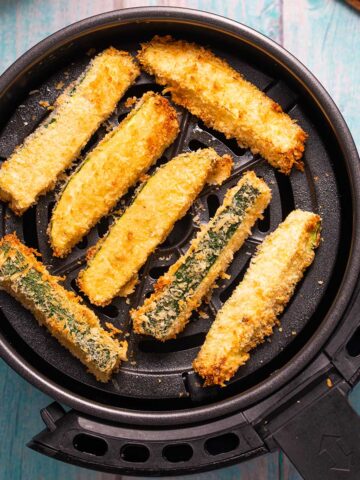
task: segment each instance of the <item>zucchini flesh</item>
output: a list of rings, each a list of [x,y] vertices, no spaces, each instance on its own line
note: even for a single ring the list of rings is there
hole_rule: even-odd
[[[140,191],[133,202],[119,219],[113,224],[108,234],[100,243],[90,258],[87,267],[81,271],[78,280],[79,287],[89,298],[91,302],[97,305],[107,305],[115,295],[121,294],[123,288],[137,275],[138,271],[155,248],[163,242],[172,229],[176,221],[183,217],[221,159],[212,148],[179,155],[166,164],[159,168]]]
[[[176,138],[179,128],[176,112],[165,98],[153,92],[146,92],[135,107],[121,123],[109,133],[105,137],[88,155],[84,161],[69,179],[53,211],[49,229],[49,238],[55,256],[65,256],[97,222],[102,216],[106,215],[115,204],[154,162],[162,155],[164,151]]]
[[[175,337],[185,326],[193,310],[199,306],[202,300],[212,287],[219,275],[225,271],[233,256],[234,252],[239,249],[250,232],[251,227],[260,216],[270,201],[271,193],[267,185],[252,172],[248,172],[241,179],[235,187],[228,191],[223,204],[209,223],[199,233],[186,254],[177,261],[164,276],[159,278],[154,292],[137,311],[132,312],[135,332],[150,335],[162,341]]]
[[[320,217],[314,213],[296,210],[289,214],[286,219],[272,234],[268,235],[252,260],[243,280],[237,287],[218,313],[208,333],[204,343],[197,357],[193,363],[193,367],[205,380],[205,385],[222,385],[234,375],[238,368],[250,358],[249,351],[264,341],[265,337],[271,335],[280,315],[294,292],[296,285],[301,279],[305,270],[312,262],[315,256],[314,249],[318,246],[320,239]]]
[[[139,69],[129,54],[109,47],[93,59],[88,67],[75,83],[64,91],[55,102],[54,111],[40,125],[14,152],[3,164],[0,171],[0,199],[9,202],[11,207],[16,214],[21,214],[34,204],[39,196],[54,188],[58,175],[71,165],[90,138],[100,125],[111,113],[120,99],[139,74]]]
[[[151,41],[142,45],[138,58],[143,68],[150,74],[154,75],[157,82],[166,86],[172,96],[172,100],[186,108],[193,114],[199,116],[207,126],[220,131],[228,138],[235,138],[241,147],[249,147],[254,154],[259,153],[272,165],[284,173],[289,174],[293,166],[303,170],[302,156],[307,135],[295,121],[282,111],[281,107],[251,83],[247,81],[225,61],[215,56],[211,51],[193,43],[175,40],[168,36],[161,37],[155,36]]]
[[[50,275],[45,268],[35,257],[32,250],[26,247],[12,234],[4,237],[0,243],[0,286],[22,303],[23,306],[32,312],[40,324],[46,326],[52,335],[87,367],[91,373],[95,375],[98,380],[106,382],[119,367],[121,361],[126,359],[127,342],[120,343],[111,337],[110,333],[102,328],[96,315],[84,305],[80,303],[80,298],[67,291],[58,283],[58,279]]]

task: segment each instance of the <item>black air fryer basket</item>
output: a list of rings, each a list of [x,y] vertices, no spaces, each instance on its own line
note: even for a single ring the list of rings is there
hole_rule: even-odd
[[[324,89],[305,67],[278,45],[247,27],[215,15],[186,9],[157,7],[116,11],[93,17],[70,26],[44,40],[19,59],[0,79],[0,158],[5,159],[48,113],[39,104],[40,100],[53,101],[60,92],[54,86],[74,80],[89,61],[89,49],[98,51],[110,45],[136,53],[140,44],[156,34],[167,34],[208,46],[283,107],[309,134],[305,155],[305,173],[295,171],[288,177],[275,171],[259,156],[239,147],[180,107],[176,107],[181,118],[181,134],[159,162],[164,162],[180,152],[212,145],[220,154],[229,153],[235,158],[235,170],[222,188],[206,188],[185,217],[179,221],[166,241],[151,257],[140,273],[141,281],[128,304],[118,297],[106,308],[94,308],[102,321],[109,321],[128,333],[130,359],[109,384],[100,384],[43,328],[39,328],[32,316],[7,294],[1,291],[0,354],[22,376],[55,399],[71,407],[67,412],[56,402],[41,412],[47,428],[29,442],[31,448],[60,460],[103,471],[137,475],[174,475],[216,468],[235,463],[280,447],[307,479],[360,479],[360,420],[348,404],[347,395],[358,379],[360,366],[360,304],[358,280],[360,264],[359,179],[359,159],[349,131],[340,113]],[[191,365],[216,313],[240,281],[256,247],[295,207],[318,212],[323,218],[323,240],[312,265],[281,318],[282,328],[253,352],[247,365],[241,368],[226,388],[203,388]],[[190,324],[178,338],[164,343],[131,334],[128,311],[148,295],[155,281],[186,249],[198,226],[194,219],[197,214],[204,223],[213,215],[225,192],[247,169],[252,169],[268,183],[274,193],[271,204],[229,269],[232,278],[220,282],[209,305],[204,306],[209,319],[193,316]],[[50,192],[22,217],[16,217],[6,206],[1,205],[1,235],[16,231],[26,244],[39,250],[52,273],[66,276],[65,286],[76,291],[75,279],[87,251],[107,230],[112,217],[102,220],[65,260],[53,259],[48,245],[46,230],[56,193]],[[125,99],[149,90],[162,91],[152,78],[143,73],[129,91],[107,123],[115,124],[127,114]],[[106,123],[90,141],[85,150],[94,146],[106,132]]]

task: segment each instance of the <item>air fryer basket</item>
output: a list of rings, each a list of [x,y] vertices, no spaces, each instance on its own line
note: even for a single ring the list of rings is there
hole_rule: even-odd
[[[110,45],[136,53],[141,43],[156,34],[169,34],[208,46],[281,105],[309,134],[305,155],[305,173],[295,171],[288,177],[277,172],[259,156],[239,147],[180,107],[176,107],[181,121],[181,134],[156,165],[165,162],[180,152],[212,145],[219,153],[230,153],[236,162],[234,172],[221,188],[206,187],[187,215],[177,223],[169,237],[150,258],[140,273],[141,280],[129,302],[117,297],[107,308],[94,308],[102,321],[110,321],[125,332],[129,341],[130,359],[109,384],[100,384],[43,329],[39,328],[32,316],[8,295],[1,292],[0,352],[5,360],[28,380],[57,399],[76,409],[67,413],[56,403],[41,412],[48,428],[29,443],[32,448],[62,460],[106,471],[148,475],[175,474],[213,468],[240,460],[281,446],[307,478],[336,478],[339,471],[349,469],[349,478],[358,478],[359,420],[347,403],[345,395],[357,379],[358,366],[357,297],[356,284],[360,263],[356,256],[359,240],[359,171],[357,154],[349,132],[338,110],[314,77],[292,56],[263,36],[235,22],[202,12],[173,8],[141,8],[108,13],[74,24],[43,41],[18,60],[0,79],[0,157],[5,159],[48,113],[38,102],[42,100],[53,101],[59,93],[58,86],[77,77],[89,60],[89,54]],[[281,329],[253,352],[247,365],[242,367],[226,388],[203,388],[191,364],[218,310],[241,280],[256,247],[295,207],[318,212],[323,218],[323,241],[315,260],[281,318]],[[247,169],[252,169],[269,184],[273,193],[272,203],[229,268],[231,279],[219,281],[209,304],[202,306],[205,316],[194,315],[188,327],[177,339],[162,343],[132,333],[128,313],[151,292],[154,282],[186,249],[200,225],[212,216],[227,191]],[[97,242],[113,220],[111,215],[100,222],[65,260],[52,258],[46,232],[57,191],[46,195],[22,217],[16,217],[5,205],[1,206],[1,235],[16,231],[26,244],[39,250],[52,273],[66,276],[65,286],[76,291],[75,279],[84,262],[86,250]],[[109,120],[98,130],[84,150],[83,155],[103,137],[109,125],[115,125],[127,114],[126,97],[140,96],[147,90],[163,91],[149,75],[142,73],[134,86],[130,88]]]

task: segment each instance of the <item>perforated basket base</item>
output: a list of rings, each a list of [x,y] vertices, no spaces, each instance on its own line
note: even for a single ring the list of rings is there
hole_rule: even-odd
[[[278,173],[260,157],[238,147],[235,141],[225,139],[223,135],[205,127],[203,123],[180,107],[176,107],[181,119],[181,134],[156,165],[164,163],[180,152],[211,146],[220,154],[229,153],[234,157],[235,167],[231,176],[222,187],[206,187],[184,218],[177,223],[165,243],[158,248],[141,270],[139,284],[128,300],[117,298],[106,308],[93,308],[103,322],[110,321],[123,331],[129,342],[129,359],[109,384],[100,384],[64,349],[43,328],[39,328],[31,315],[5,293],[1,293],[0,300],[13,337],[22,339],[25,351],[38,368],[75,392],[105,404],[136,407],[151,399],[151,410],[165,408],[182,408],[193,404],[214,402],[253,387],[291,359],[322,321],[340,283],[346,259],[351,226],[346,221],[351,213],[347,204],[347,179],[341,157],[322,115],[299,84],[294,83],[276,63],[265,62],[244,43],[219,42],[215,34],[197,33],[195,27],[190,35],[184,26],[176,26],[170,32],[165,25],[150,25],[140,27],[132,26],[132,35],[110,30],[103,38],[97,34],[82,42],[76,54],[65,63],[63,58],[36,87],[31,93],[28,88],[22,102],[13,112],[0,136],[0,156],[6,158],[46,115],[47,111],[38,104],[40,100],[54,101],[60,92],[56,87],[62,82],[66,85],[79,74],[88,62],[87,49],[94,46],[98,50],[109,45],[136,52],[141,41],[160,33],[173,33],[177,38],[192,39],[210,47],[274,100],[300,124],[309,135],[304,158],[306,172],[293,171],[290,177]],[[281,328],[275,328],[273,336],[252,352],[249,362],[240,369],[227,388],[202,388],[201,379],[194,374],[191,365],[218,310],[241,280],[256,246],[295,208],[315,211],[323,217],[323,242],[318,250],[315,261],[281,318]],[[194,314],[186,330],[176,339],[162,344],[150,338],[134,335],[129,324],[129,309],[137,307],[151,292],[155,281],[186,249],[201,223],[207,222],[221,203],[226,191],[238,181],[244,171],[252,169],[269,184],[272,191],[272,201],[263,218],[256,226],[229,268],[230,279],[218,281],[210,302],[200,308],[206,315]],[[2,234],[14,231],[30,246],[37,248],[52,273],[66,276],[65,286],[76,291],[75,277],[83,266],[86,251],[102,237],[113,220],[111,215],[100,222],[65,260],[52,258],[46,231],[56,194],[52,192],[45,196],[21,218],[15,217],[7,207],[2,208]],[[162,91],[148,75],[142,74],[117,107],[116,111],[94,136],[84,150],[82,156],[103,137],[109,124],[116,125],[129,111],[125,106],[126,97],[140,96],[147,90]],[[125,198],[125,205],[131,197],[132,190]],[[337,185],[336,176],[342,180]]]

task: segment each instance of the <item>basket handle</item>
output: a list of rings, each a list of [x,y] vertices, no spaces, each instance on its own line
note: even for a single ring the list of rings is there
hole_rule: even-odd
[[[323,379],[323,385],[314,388],[323,391],[311,404],[304,400],[305,406],[296,416],[291,416],[291,410],[288,411],[289,419],[272,433],[272,439],[284,452],[303,476],[305,480],[358,480],[360,476],[360,418],[351,407],[343,390],[346,382],[341,382],[335,386],[330,386],[330,383]],[[300,407],[302,400],[298,400]]]

